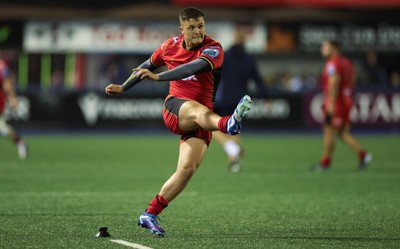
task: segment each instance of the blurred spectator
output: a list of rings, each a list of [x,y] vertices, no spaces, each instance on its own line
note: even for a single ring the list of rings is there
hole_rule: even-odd
[[[58,69],[54,71],[53,72],[51,76],[51,90],[56,92],[65,90],[64,89],[64,72],[61,70]]]
[[[283,92],[288,90],[288,87],[290,79],[291,78],[289,72],[285,69],[281,69],[281,70],[276,72],[271,89],[272,91]]]
[[[312,90],[316,88],[317,84],[317,82],[316,77],[309,73],[304,73],[301,75],[295,75],[291,77],[288,81],[286,86],[286,90],[290,92],[302,92]]]
[[[126,78],[126,76],[131,74],[129,73],[121,57],[117,55],[112,55],[109,59],[104,65],[102,65],[100,73],[102,74],[101,81],[105,84],[110,82],[114,83],[117,82],[124,82]],[[101,88],[104,85],[100,85]]]
[[[302,75],[303,85],[303,90],[306,91],[315,89],[317,86],[317,77],[311,73],[307,73],[307,72]]]
[[[303,86],[304,86],[301,76],[296,75],[292,77],[291,77],[288,82],[287,86],[287,90],[290,92],[299,92],[303,90]]]
[[[363,86],[380,86],[387,85],[388,83],[388,79],[386,69],[383,64],[379,61],[377,53],[374,51],[368,51],[365,57],[365,61],[363,62],[360,74],[360,85]]]
[[[400,89],[400,72],[396,70],[394,72],[393,70],[391,74],[390,75],[390,85],[395,89]]]

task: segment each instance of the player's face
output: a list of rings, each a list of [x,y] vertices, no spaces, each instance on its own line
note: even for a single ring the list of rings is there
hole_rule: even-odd
[[[321,53],[324,58],[327,58],[331,56],[333,49],[332,45],[327,41],[323,41],[325,42],[322,42],[321,47]]]
[[[182,21],[180,28],[181,32],[184,36],[185,41],[186,43],[186,47],[189,49],[197,46],[201,44],[203,41],[205,33],[205,22],[203,17],[200,17],[196,20],[192,18],[187,21]]]

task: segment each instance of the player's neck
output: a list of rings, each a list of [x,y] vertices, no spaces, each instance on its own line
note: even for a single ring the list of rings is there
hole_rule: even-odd
[[[332,53],[328,58],[328,60],[332,59],[339,56],[339,53],[335,52],[336,53]]]
[[[183,48],[185,48],[187,50],[191,50],[195,49],[201,45],[204,41],[204,38],[203,41],[200,43],[195,45],[189,42],[187,42],[184,38],[183,41]]]
[[[184,41],[184,47],[186,50],[190,50],[196,48],[198,45],[195,46],[189,42]]]

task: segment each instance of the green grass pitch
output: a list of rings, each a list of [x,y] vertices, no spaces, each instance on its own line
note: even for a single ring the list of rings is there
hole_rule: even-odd
[[[4,139],[0,140],[0,248],[128,248],[111,242],[108,238],[94,238],[100,226],[107,226],[112,239],[118,239],[154,248],[400,248],[400,136],[366,135],[358,137],[361,142],[374,156],[368,171],[356,172],[357,160],[355,155],[338,141],[331,171],[320,174],[310,172],[310,165],[318,161],[321,151],[321,137],[317,135],[270,135],[266,134],[243,136],[243,144],[246,149],[242,173],[232,174],[227,170],[226,157],[221,147],[216,142],[212,143],[203,163],[185,190],[161,215],[161,225],[167,232],[165,238],[158,238],[137,226],[137,218],[175,169],[178,149],[178,137],[171,135],[137,136],[129,135],[113,135],[27,136],[31,155],[27,161],[19,162],[14,146]]]

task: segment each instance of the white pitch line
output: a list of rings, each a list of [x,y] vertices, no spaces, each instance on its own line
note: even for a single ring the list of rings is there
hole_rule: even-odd
[[[111,241],[115,243],[116,243],[127,246],[132,248],[141,249],[154,249],[149,247],[148,247],[138,244],[129,242],[122,240],[109,240]]]

